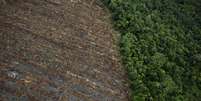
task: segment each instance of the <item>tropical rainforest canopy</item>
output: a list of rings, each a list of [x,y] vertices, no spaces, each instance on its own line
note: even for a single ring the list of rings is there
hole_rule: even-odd
[[[121,33],[120,46],[120,50],[122,55],[122,59],[125,66],[128,72],[130,83],[130,88],[132,89],[131,94],[131,101],[200,101],[201,93],[201,0],[104,0],[104,2],[108,7],[112,13],[113,17],[114,27]]]

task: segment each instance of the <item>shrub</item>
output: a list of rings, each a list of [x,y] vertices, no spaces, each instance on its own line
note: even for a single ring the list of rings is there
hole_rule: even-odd
[[[197,0],[104,0],[104,2],[108,7],[111,11],[113,15],[114,26],[121,34],[120,45],[123,63],[128,71],[128,75],[130,80],[131,88],[132,89],[131,96],[132,101],[199,101],[201,94],[201,35],[201,1]]]

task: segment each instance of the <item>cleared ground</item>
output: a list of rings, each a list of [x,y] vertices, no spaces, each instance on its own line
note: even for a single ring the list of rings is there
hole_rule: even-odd
[[[102,5],[100,1],[96,0],[15,0],[9,2],[0,4],[0,101],[77,101],[128,101],[126,78],[123,70],[120,64],[119,57],[115,41],[116,37],[109,22],[109,15]]]

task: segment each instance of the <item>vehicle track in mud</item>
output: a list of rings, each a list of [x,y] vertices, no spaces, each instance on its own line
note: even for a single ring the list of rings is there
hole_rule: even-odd
[[[128,87],[125,72],[121,65],[117,49],[116,42],[117,37],[112,29],[109,18],[110,16],[107,11],[103,6],[100,1],[96,0],[19,0],[1,4],[0,9],[0,86],[0,101],[13,101],[13,99],[28,101],[128,101]]]

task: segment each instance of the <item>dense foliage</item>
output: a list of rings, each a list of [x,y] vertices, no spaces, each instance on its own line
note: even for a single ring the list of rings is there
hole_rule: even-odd
[[[132,101],[201,101],[201,0],[104,0],[104,2],[108,7],[111,11],[113,15],[114,25],[116,29],[120,31],[121,35],[120,45],[123,61],[128,71],[132,91],[131,96]]]

